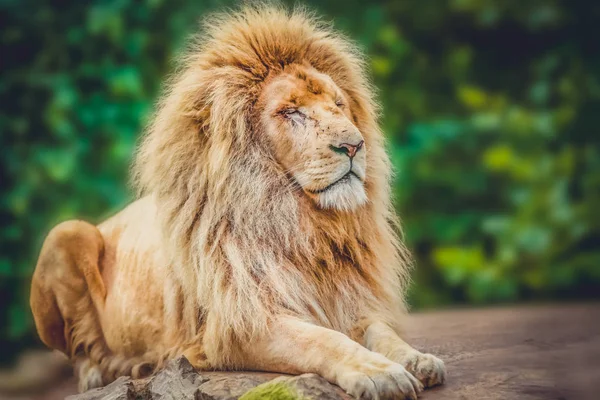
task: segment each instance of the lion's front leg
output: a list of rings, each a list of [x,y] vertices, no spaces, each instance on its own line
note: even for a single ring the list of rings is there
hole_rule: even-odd
[[[422,389],[422,385],[402,365],[392,362],[380,354],[370,351],[341,333],[289,317],[282,317],[271,326],[267,335],[245,346],[244,368],[295,374],[308,373],[317,373],[329,381],[338,385],[348,393],[358,398],[365,399],[416,399],[418,394]]]
[[[376,322],[369,325],[365,332],[364,342],[366,347],[371,350],[381,354],[391,360],[401,364],[418,379],[427,388],[445,383],[446,371],[443,361],[432,355],[419,352],[403,341],[393,329],[383,322]]]

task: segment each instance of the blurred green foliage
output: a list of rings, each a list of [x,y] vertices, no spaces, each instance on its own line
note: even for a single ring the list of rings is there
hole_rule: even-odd
[[[528,300],[596,297],[600,288],[600,221],[595,212],[600,203],[600,34],[600,5],[588,0],[391,0],[383,1],[331,0],[311,4],[361,45],[368,55],[384,112],[382,120],[397,173],[394,190],[409,246],[418,260],[410,302],[417,307],[454,303],[484,303]],[[126,181],[134,145],[164,79],[173,67],[171,61],[203,14],[233,2],[178,0],[13,1],[0,0],[2,60],[0,127],[0,220],[0,342],[29,342],[33,333],[27,298],[29,281],[43,238],[54,224],[70,218],[83,218],[97,222],[132,199]]]

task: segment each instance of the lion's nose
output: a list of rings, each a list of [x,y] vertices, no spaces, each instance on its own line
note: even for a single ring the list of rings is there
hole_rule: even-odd
[[[338,146],[335,146],[331,145],[332,150],[339,153],[343,153],[347,155],[348,157],[353,158],[359,150],[363,147],[364,141],[365,140],[361,140],[358,144],[354,145],[355,144],[343,143]]]

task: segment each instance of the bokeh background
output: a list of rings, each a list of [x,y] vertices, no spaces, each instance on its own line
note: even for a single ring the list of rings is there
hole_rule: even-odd
[[[333,0],[306,2],[364,48],[383,109],[382,120],[395,170],[394,193],[408,243],[417,260],[410,300],[413,309],[502,303],[581,300],[600,297],[600,5],[594,0]],[[75,217],[97,222],[120,209],[133,198],[128,185],[128,170],[135,144],[176,56],[205,13],[235,4],[227,1],[193,0],[96,0],[92,1],[0,0],[0,101],[0,361],[9,364],[22,349],[37,345],[28,303],[29,282],[44,237],[54,224]]]

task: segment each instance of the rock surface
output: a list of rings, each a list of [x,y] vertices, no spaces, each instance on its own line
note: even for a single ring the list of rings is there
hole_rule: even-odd
[[[421,351],[428,351],[444,359],[448,372],[446,385],[424,391],[422,400],[484,399],[553,400],[587,400],[600,399],[598,384],[600,380],[600,303],[505,307],[499,308],[438,311],[414,315],[409,321],[408,341]]]
[[[281,398],[281,400],[304,399],[322,399],[326,400],[351,399],[341,389],[315,374],[306,374],[298,376],[290,376],[278,374],[254,372],[196,372],[187,359],[182,356],[168,364],[168,366],[152,377],[144,379],[132,380],[127,377],[122,377],[105,387],[90,390],[84,393],[67,397],[68,400],[146,400],[155,399],[168,400],[184,399],[203,400],[234,400],[239,398],[251,400],[266,398]]]
[[[520,399],[588,400],[600,398],[596,386],[600,379],[600,304],[574,304],[567,305],[521,306],[490,309],[440,311],[414,314],[407,325],[407,340],[419,350],[433,353],[445,361],[448,371],[447,383],[443,386],[427,390],[421,394],[420,400],[473,399]],[[105,399],[167,399],[184,398],[204,400],[225,399],[255,400],[269,398],[289,400],[289,391],[278,391],[276,384],[282,381],[304,398],[329,399],[350,399],[340,389],[311,374],[294,377],[277,374],[250,372],[193,372],[185,359],[179,359],[159,374],[146,380],[134,381],[123,378],[106,387],[70,397],[70,400]],[[53,400],[64,397],[68,388],[63,386],[54,396],[50,393],[27,398],[37,400]],[[71,383],[71,393],[75,393],[75,385]]]

